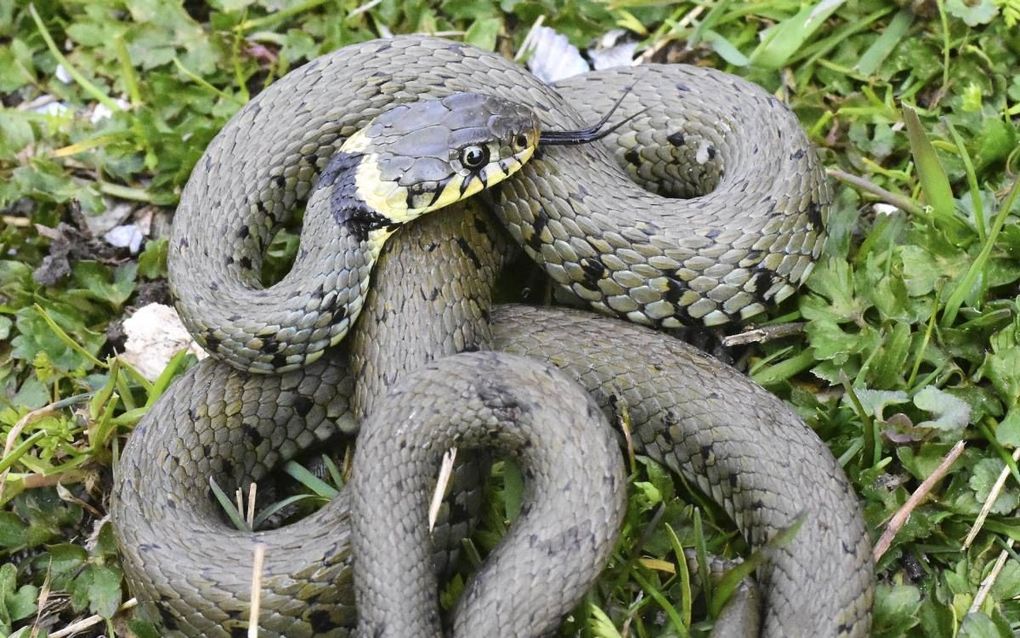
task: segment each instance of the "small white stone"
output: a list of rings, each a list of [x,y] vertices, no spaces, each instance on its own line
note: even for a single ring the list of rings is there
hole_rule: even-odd
[[[124,330],[127,337],[121,358],[133,366],[149,380],[155,380],[161,374],[172,357],[182,349],[186,349],[200,359],[208,356],[200,346],[192,340],[174,308],[162,304],[152,303],[136,310],[132,315],[124,320]]]
[[[120,248],[128,248],[132,254],[137,254],[141,246],[144,236],[139,227],[134,224],[128,224],[114,227],[104,235],[104,240],[112,246]]]

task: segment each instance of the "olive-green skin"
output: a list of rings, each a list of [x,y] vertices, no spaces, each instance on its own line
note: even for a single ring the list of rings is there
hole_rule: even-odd
[[[348,490],[310,518],[280,530],[251,534],[226,529],[207,496],[210,475],[229,488],[262,477],[269,466],[337,432],[356,430],[356,413],[374,433],[386,416],[409,409],[424,422],[465,397],[478,396],[493,366],[508,366],[527,379],[543,372],[501,357],[456,360],[460,368],[435,371],[450,388],[442,390],[423,364],[460,351],[491,348],[551,363],[585,388],[613,424],[626,415],[635,448],[681,473],[725,507],[754,548],[805,515],[795,539],[770,553],[759,575],[764,595],[761,636],[864,636],[869,632],[873,585],[870,547],[855,495],[833,456],[793,412],[740,374],[667,336],[606,317],[549,308],[491,307],[491,286],[508,250],[507,233],[560,284],[601,311],[654,327],[695,320],[711,324],[748,315],[794,291],[820,250],[829,196],[823,172],[791,113],[759,88],[719,72],[683,66],[649,66],[586,75],[550,89],[502,58],[443,40],[405,37],[348,47],[286,75],[239,113],[210,146],[183,195],[170,248],[171,283],[186,322],[217,353],[226,341],[232,365],[263,372],[304,364],[337,333],[312,290],[354,290],[361,316],[345,348],[284,374],[257,374],[210,361],[193,369],[171,389],[135,431],[118,468],[112,513],[129,581],[144,608],[163,620],[166,636],[245,636],[253,546],[266,545],[260,636],[345,636],[354,623]],[[293,203],[308,196],[317,176],[346,139],[392,105],[465,90],[496,95],[532,108],[546,128],[569,129],[594,121],[633,83],[622,114],[649,109],[598,145],[546,149],[506,181],[486,192],[503,230],[483,214],[456,206],[400,230],[388,241],[366,298],[362,259],[338,252],[327,189],[315,192],[306,212],[299,263],[283,283],[261,292],[255,283],[260,252]],[[562,613],[510,606],[518,615],[490,614],[503,600],[528,600],[537,575],[533,570],[510,579],[487,594],[463,602],[452,625],[480,618],[464,636],[538,635],[545,629],[528,624],[533,612]],[[405,619],[363,585],[358,598],[368,628],[379,618]],[[540,562],[525,542],[504,550],[511,558],[554,574],[559,561]],[[367,460],[377,472],[403,473],[424,463],[380,456]],[[359,478],[356,500],[381,503],[397,496]],[[576,525],[612,526],[615,507],[600,507]],[[550,385],[545,403],[583,404]],[[543,403],[536,380],[521,390],[528,405]],[[359,580],[372,580],[386,566],[358,564]],[[642,187],[673,195],[710,192],[690,200],[666,200]],[[585,573],[563,590],[583,593],[592,575]],[[398,588],[422,585],[398,572],[392,574]],[[577,460],[565,453],[558,458],[569,475]],[[405,612],[436,619],[420,604]],[[275,366],[272,355],[282,351],[293,358]],[[608,493],[603,503],[618,503],[619,493]],[[284,346],[264,347],[269,334]]]

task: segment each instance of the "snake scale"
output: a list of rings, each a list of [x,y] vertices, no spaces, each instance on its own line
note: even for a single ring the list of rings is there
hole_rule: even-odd
[[[435,454],[451,443],[468,447],[491,443],[520,458],[529,484],[521,532],[513,532],[468,587],[450,623],[453,636],[535,636],[547,633],[591,585],[613,542],[622,508],[620,462],[605,423],[626,413],[636,449],[684,475],[725,508],[754,548],[805,514],[794,540],[770,551],[757,576],[764,593],[761,636],[862,636],[869,633],[873,583],[869,544],[854,492],[827,448],[784,404],[730,368],[649,327],[720,323],[751,316],[792,293],[821,249],[829,194],[819,163],[794,118],[774,97],[733,76],[696,67],[650,65],[590,74],[549,87],[500,57],[451,41],[409,36],[362,43],[315,60],[278,80],[240,111],[210,145],[183,192],[168,256],[172,291],[188,328],[217,359],[201,362],[174,385],[136,428],[118,466],[111,511],[130,587],[167,636],[246,636],[253,547],[266,546],[259,625],[262,636],[347,636],[360,621],[365,636],[439,635],[440,622],[420,513]],[[209,478],[231,487],[263,478],[275,464],[361,423],[352,492],[347,489],[316,513],[282,529],[253,533],[227,528],[209,497]],[[554,282],[608,317],[562,309],[492,305],[492,283],[517,246],[539,263]],[[293,269],[277,285],[260,287],[261,256],[275,231],[307,199],[300,247]],[[632,119],[597,143],[566,147],[536,145],[538,130],[574,130],[600,118],[628,88],[619,113]],[[457,474],[452,509],[470,509],[478,503],[469,468]],[[483,124],[454,128],[447,118],[480,119]],[[466,531],[453,520],[446,534],[455,539]],[[495,212],[496,224],[474,201]]]

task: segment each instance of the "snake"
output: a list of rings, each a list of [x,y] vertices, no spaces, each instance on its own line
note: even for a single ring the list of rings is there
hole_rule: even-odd
[[[446,624],[463,637],[546,635],[588,589],[609,556],[620,514],[619,460],[607,448],[604,422],[626,422],[633,448],[684,476],[725,509],[751,546],[767,552],[757,576],[763,591],[760,636],[864,636],[870,631],[874,579],[869,540],[853,488],[829,450],[790,408],[738,372],[659,330],[693,324],[715,326],[752,317],[795,292],[821,251],[831,194],[818,158],[790,110],[763,89],[727,73],[686,65],[648,65],[590,73],[548,87],[508,60],[461,43],[423,36],[400,36],[345,47],[287,73],[238,112],[205,150],[181,196],[169,245],[168,268],[174,303],[195,339],[212,354],[177,381],[136,427],[117,466],[111,510],[126,577],[145,614],[162,625],[164,636],[247,636],[253,549],[264,547],[259,628],[263,636],[438,635]],[[452,620],[440,618],[420,515],[436,452],[453,443],[473,447],[488,442],[519,458],[531,474],[556,474],[573,486],[602,483],[604,494],[578,493],[574,505],[542,509],[556,491],[541,479],[528,489],[531,530],[564,530],[551,545],[532,533],[511,533],[467,589]],[[233,487],[262,479],[281,462],[341,433],[360,430],[352,486],[312,515],[277,530],[254,532],[227,527],[210,497],[210,479]],[[493,282],[517,250],[538,263],[555,286],[595,311],[493,304]],[[304,204],[300,248],[289,273],[271,287],[260,284],[261,260],[274,234]],[[611,111],[618,102],[625,121],[590,143],[560,145]],[[536,451],[556,427],[575,440],[558,454]],[[453,509],[469,509],[478,492],[455,480]],[[793,540],[774,548],[767,541],[799,521]],[[587,547],[584,570],[565,559]],[[406,552],[398,570],[386,562]]]

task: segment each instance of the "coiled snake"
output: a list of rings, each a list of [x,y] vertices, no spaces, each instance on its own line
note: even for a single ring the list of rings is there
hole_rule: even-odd
[[[524,522],[553,536],[519,535],[496,553],[500,568],[481,573],[463,596],[452,626],[456,636],[543,635],[591,584],[611,547],[620,513],[619,461],[608,448],[596,405],[612,419],[626,409],[636,447],[688,477],[725,508],[754,547],[806,514],[795,539],[772,552],[758,576],[764,591],[762,635],[862,636],[869,632],[873,579],[869,545],[853,491],[829,451],[788,408],[739,374],[667,336],[613,319],[553,308],[491,307],[492,282],[515,244],[541,264],[552,280],[599,311],[645,326],[713,325],[752,315],[793,292],[821,250],[829,194],[821,168],[795,119],[773,96],[733,76],[696,67],[651,65],[591,74],[549,88],[507,60],[460,44],[423,37],[402,37],[354,45],[313,61],[276,82],[239,112],[207,149],[182,196],[171,240],[169,276],[178,307],[197,340],[225,363],[205,361],[179,380],[135,430],[118,467],[112,511],[129,583],[147,611],[162,621],[166,635],[230,637],[246,635],[252,547],[266,545],[260,626],[262,636],[344,636],[354,624],[349,491],[312,516],[279,530],[249,534],[226,528],[209,498],[209,478],[235,486],[259,479],[276,463],[362,420],[376,456],[355,463],[359,612],[366,635],[434,635],[440,630],[432,570],[421,566],[425,536],[415,522],[377,523],[380,514],[420,515],[419,504],[435,451],[451,443],[468,446],[499,439],[523,459],[535,500]],[[260,258],[277,228],[308,198],[299,253],[289,275],[269,289],[259,285]],[[574,130],[608,112],[629,87],[619,114],[635,116],[601,142],[559,149],[537,143],[547,130]],[[544,466],[527,456],[550,419],[568,432]],[[551,510],[540,506],[550,486],[605,485],[606,496],[581,489]],[[456,202],[484,188],[483,196],[502,224]],[[422,443],[423,423],[465,423],[445,429],[439,443]],[[392,550],[397,535],[417,537],[416,549]],[[397,568],[371,561],[407,553]],[[452,507],[468,507],[476,496],[469,488]],[[443,206],[444,210],[399,230],[410,219]],[[520,435],[502,433],[519,416]],[[568,563],[582,547],[592,556]],[[555,583],[555,597],[537,583]],[[588,391],[587,399],[563,374]]]

